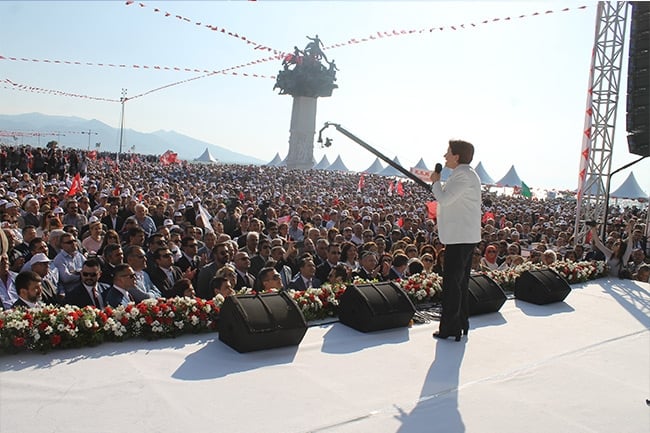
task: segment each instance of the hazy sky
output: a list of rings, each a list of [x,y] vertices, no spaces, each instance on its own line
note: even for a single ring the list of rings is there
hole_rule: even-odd
[[[461,138],[473,142],[477,149],[473,166],[480,161],[496,181],[514,164],[521,178],[531,187],[576,189],[591,48],[594,41],[596,2],[451,1],[425,2],[278,2],[274,1],[194,2],[141,2],[126,6],[124,1],[87,1],[69,2],[1,1],[0,56],[31,59],[27,61],[0,60],[0,79],[37,88],[91,97],[85,98],[13,90],[0,82],[0,113],[7,114],[37,112],[93,118],[119,128],[120,108],[119,100],[121,88],[127,88],[129,98],[163,86],[206,74],[158,69],[153,66],[218,71],[272,56],[273,52],[254,48],[259,45],[283,52],[308,44],[307,36],[319,35],[340,70],[334,96],[318,100],[317,129],[327,120],[341,125],[392,158],[396,155],[407,169],[422,157],[429,167],[442,160],[449,138]],[[281,60],[255,63],[232,71],[267,76],[260,78],[218,74],[181,83],[126,102],[125,127],[141,131],[172,130],[267,161],[277,153],[287,156],[292,97],[272,91]],[[364,170],[375,157],[331,128],[328,134],[334,141],[331,149],[314,148],[316,162],[326,153],[331,163],[339,153],[349,169]],[[637,158],[629,153],[625,136],[625,95],[621,95],[612,169]],[[650,191],[650,165],[645,161],[632,168],[643,190]],[[45,59],[83,63],[79,65],[44,63]],[[629,170],[613,178],[613,187],[623,182]],[[103,143],[102,149],[118,150],[117,136],[113,143]],[[626,55],[621,89],[626,90]],[[208,24],[238,35],[210,30]],[[392,37],[378,37],[385,32],[400,34]],[[95,66],[99,63],[128,67]]]

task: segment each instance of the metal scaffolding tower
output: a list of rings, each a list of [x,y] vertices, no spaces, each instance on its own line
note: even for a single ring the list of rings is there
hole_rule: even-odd
[[[597,8],[595,39],[589,78],[589,86],[581,155],[575,227],[574,234],[576,243],[584,243],[586,233],[589,229],[587,223],[592,221],[602,223],[605,216],[609,193],[605,186],[611,170],[611,160],[616,119],[627,16],[627,2],[606,2],[600,1]]]

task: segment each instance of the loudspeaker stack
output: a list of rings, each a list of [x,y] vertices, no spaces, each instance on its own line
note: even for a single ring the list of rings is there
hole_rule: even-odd
[[[630,2],[632,7],[629,47],[627,106],[627,127],[629,152],[642,156],[650,156],[650,2],[635,2]]]
[[[220,340],[240,353],[286,346],[299,345],[307,331],[307,323],[298,306],[285,291],[274,294],[228,296],[221,307],[218,330]]]
[[[368,332],[392,328],[408,326],[415,312],[415,307],[405,292],[393,282],[383,282],[374,284],[352,285],[347,287],[339,302],[339,318],[340,322],[361,332]]]
[[[542,270],[533,270],[524,272],[515,280],[515,298],[521,300],[535,304],[541,305],[563,301],[568,295],[571,289],[567,281],[560,275],[552,269],[546,269]]]

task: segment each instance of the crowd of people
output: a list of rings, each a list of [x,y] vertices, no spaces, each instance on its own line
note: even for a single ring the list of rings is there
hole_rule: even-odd
[[[257,290],[317,288],[323,283],[349,282],[356,278],[367,280],[393,280],[424,272],[443,274],[445,247],[438,237],[436,219],[426,204],[432,200],[432,193],[406,181],[398,194],[389,178],[365,174],[362,189],[357,174],[316,170],[302,171],[270,166],[166,164],[151,156],[110,154],[58,148],[56,143],[43,148],[0,146],[0,218],[2,225],[0,264],[0,297],[2,308],[51,304],[93,305],[100,308],[160,297],[198,296],[209,300],[217,294],[227,296],[245,287]],[[497,195],[483,188],[481,239],[473,253],[472,270],[476,272],[510,268],[526,262],[549,264],[557,260],[606,260],[610,276],[648,281],[650,269],[646,226],[647,208],[611,206],[609,228],[602,241],[597,226],[591,230],[585,243],[574,242],[575,201],[560,199],[533,200],[518,196]]]

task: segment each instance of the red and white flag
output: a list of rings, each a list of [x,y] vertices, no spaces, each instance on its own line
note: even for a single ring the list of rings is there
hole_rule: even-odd
[[[365,184],[364,174],[362,172],[359,179],[357,192],[360,193],[362,190]]]
[[[399,196],[404,196],[404,190],[403,185],[401,181],[398,181],[396,191]]]
[[[82,181],[78,172],[74,177],[71,184],[69,191],[67,195],[69,196],[73,196],[78,192],[82,191]]]

